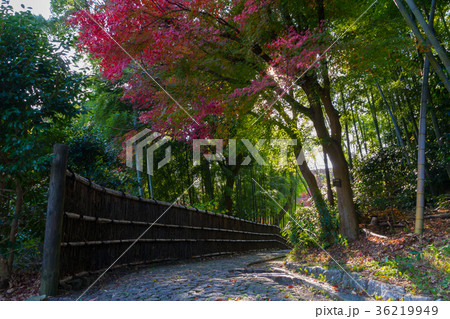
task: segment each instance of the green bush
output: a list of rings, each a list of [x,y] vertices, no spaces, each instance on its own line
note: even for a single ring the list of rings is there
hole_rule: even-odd
[[[376,153],[360,162],[356,162],[353,170],[355,202],[359,210],[364,213],[372,211],[381,211],[388,208],[409,209],[415,206],[415,196],[416,178],[413,164],[408,164],[403,151],[397,148],[381,149]]]
[[[318,210],[314,207],[307,207],[299,206],[295,212],[291,214],[291,218],[287,218],[288,221],[283,230],[283,234],[292,245],[296,247],[313,247],[317,245],[322,245],[327,241],[323,240],[328,236],[322,231]],[[336,208],[329,208],[332,217],[331,224],[332,222],[331,229],[337,231],[338,227],[338,216]]]
[[[91,126],[76,126],[76,124],[70,137],[66,142],[69,148],[68,161],[69,168],[78,174],[91,179],[95,182],[105,187],[122,190],[128,192],[133,192],[137,187],[135,176],[133,171],[126,168],[119,158],[120,149],[115,146],[112,141],[107,141],[102,135],[101,131]]]

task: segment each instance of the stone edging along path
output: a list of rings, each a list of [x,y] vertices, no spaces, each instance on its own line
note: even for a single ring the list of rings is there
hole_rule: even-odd
[[[345,271],[336,269],[326,269],[319,266],[306,266],[303,264],[295,262],[286,261],[284,265],[288,270],[306,275],[311,275],[320,280],[342,285],[343,288],[347,288],[358,291],[362,291],[362,287],[369,295],[378,297],[384,300],[424,301],[432,300],[430,296],[406,294],[405,288],[398,286],[363,277],[359,273],[353,272],[347,274]]]

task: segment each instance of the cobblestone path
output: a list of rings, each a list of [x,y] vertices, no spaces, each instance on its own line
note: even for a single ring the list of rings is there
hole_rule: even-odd
[[[286,252],[258,252],[249,254],[210,259],[184,262],[168,265],[160,265],[143,268],[104,280],[92,287],[80,300],[133,300],[168,301],[183,300],[187,301],[200,300],[331,300],[319,291],[303,285],[294,284],[281,272],[277,270],[282,262],[276,260],[257,263],[261,261],[283,256]],[[75,300],[81,295],[82,291],[62,295],[52,300]]]

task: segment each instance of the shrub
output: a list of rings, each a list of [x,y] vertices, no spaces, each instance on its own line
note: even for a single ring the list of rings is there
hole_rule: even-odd
[[[415,194],[416,178],[414,168],[412,163],[408,165],[405,158],[403,151],[397,148],[381,149],[376,153],[360,162],[356,162],[352,172],[354,177],[354,191],[356,204],[361,212],[365,213],[373,211],[382,211],[388,208],[409,209],[415,206]]]
[[[293,218],[289,218],[283,230],[283,234],[292,245],[296,247],[312,247],[318,245],[316,244],[322,245],[327,241],[323,240],[327,237],[322,230],[318,212],[315,207],[305,207],[301,206],[290,216]],[[332,208],[328,208],[332,217],[331,224],[332,222],[331,229],[337,231],[338,227],[338,215],[336,209]]]

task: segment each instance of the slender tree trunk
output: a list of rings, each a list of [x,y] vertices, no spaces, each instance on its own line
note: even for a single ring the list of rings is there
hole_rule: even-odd
[[[352,156],[351,151],[351,147],[350,142],[348,124],[346,120],[345,122],[345,126],[346,138],[348,155],[349,161],[349,165],[350,169],[353,169]],[[343,106],[343,111],[345,115],[346,113],[346,105],[342,91],[340,92],[342,104]]]
[[[214,199],[214,193],[212,181],[211,176],[210,164],[209,163],[202,155],[201,158],[201,163],[200,161],[202,173],[202,178],[204,183],[205,189],[206,194],[209,201],[213,201]]]
[[[294,196],[295,192],[293,185],[291,185],[289,196],[288,200],[287,201],[283,207],[274,218],[274,223],[275,225],[279,225],[284,218],[286,212],[290,211],[292,206],[293,201],[292,200]]]
[[[406,119],[405,118],[401,113],[400,110],[408,103],[403,103],[401,97],[394,92],[393,94],[395,103],[400,114],[400,116],[402,123],[404,127],[406,139],[407,144],[411,146],[412,147],[414,147],[414,143],[411,142],[411,135],[410,135]],[[417,127],[414,118],[414,116],[412,116],[412,120],[411,121],[413,125],[414,129],[412,134],[417,142],[418,130],[416,132],[415,128]],[[409,108],[407,104],[406,106],[410,112],[412,112]]]
[[[360,116],[359,118],[359,116],[356,117],[361,134],[362,144],[363,144],[366,155],[368,154],[367,140],[366,135],[364,128],[364,123]],[[357,108],[355,106],[355,112],[357,115],[358,111]]]
[[[380,133],[379,125],[376,113],[374,102],[372,92],[370,92],[372,96],[372,101],[370,101],[370,97],[369,96],[367,97],[370,109],[374,123],[375,128],[378,142],[379,142],[380,149],[383,149],[383,146],[381,138]]]
[[[425,151],[426,129],[426,117],[427,97],[425,91],[428,83],[428,79],[429,63],[427,58],[425,58],[424,73],[424,77],[422,89],[422,94],[420,111],[419,132],[418,160],[418,167],[416,208],[416,212],[415,233],[422,235],[423,233],[423,220],[425,200],[424,187],[425,189]]]
[[[235,182],[235,176],[233,175],[229,175],[231,176],[227,176],[225,185],[224,196],[224,205],[226,212],[228,215],[232,215],[233,211],[233,202],[232,195]]]
[[[397,120],[393,111],[385,96],[384,95],[382,90],[377,81],[376,84],[382,97],[384,101],[391,119],[392,124],[393,123],[398,144],[401,148],[403,152],[403,154],[407,164],[410,165],[411,163],[409,156],[406,151],[404,142],[402,138],[400,129],[398,125]]]
[[[423,79],[421,97],[419,128],[418,153],[417,193],[416,210],[415,233],[422,235],[423,233],[423,221],[425,201],[425,196],[424,192],[425,186],[425,155],[426,133],[426,114],[429,88],[428,85],[430,63],[426,56],[424,60]],[[432,29],[434,17],[435,0],[433,0],[431,7],[430,18],[430,26]]]
[[[368,130],[365,122],[363,121],[361,121],[362,127],[362,131],[364,132],[365,140],[368,140],[370,145],[370,149],[372,149],[375,147],[376,141],[375,143],[375,138],[373,136],[369,138],[367,134]]]
[[[335,234],[332,225],[332,221],[331,216],[324,199],[317,182],[316,178],[307,165],[306,161],[301,162],[303,163],[298,164],[299,169],[307,184],[315,206],[317,208],[319,215],[319,223],[320,221],[323,236],[322,240],[331,243],[334,239]],[[297,159],[301,151],[301,145],[295,148],[295,153]]]
[[[412,19],[401,0],[393,0],[407,23],[413,32],[418,41],[421,43],[432,46],[432,44],[429,40],[425,40],[421,34],[416,24]],[[448,92],[450,92],[450,82],[449,80],[443,71],[441,67],[432,54],[431,49],[425,52],[429,60],[431,65],[440,79],[442,81]],[[445,59],[445,52],[443,52],[444,61]],[[449,68],[447,66],[447,72],[450,72]],[[442,53],[439,56],[441,57]]]
[[[225,172],[225,178],[226,176],[224,191],[223,195],[224,197],[224,206],[226,211],[228,215],[233,215],[233,201],[232,196],[236,178],[242,166],[243,158],[243,154],[238,154],[236,160],[236,165],[228,165],[223,163],[221,164],[222,168]],[[255,209],[255,213],[258,209],[256,205]],[[257,204],[256,202],[255,200],[255,204]],[[253,183],[253,176],[252,181]]]
[[[334,199],[331,185],[330,174],[328,164],[327,154],[324,151],[324,159],[325,169],[327,188],[327,198],[330,205],[332,208],[334,205]]]
[[[409,117],[410,115],[410,117],[412,125],[413,123],[415,136],[417,139],[418,135],[418,127],[416,121],[416,117],[415,119],[413,107],[410,99],[404,92],[403,94],[403,104],[407,106]]]
[[[361,159],[365,158],[363,156],[362,149],[360,141],[357,127],[355,117],[353,106],[353,103],[349,102],[352,117],[353,127],[357,143],[357,144],[359,151]]]
[[[186,174],[187,183],[188,187],[193,184],[193,182],[190,169],[189,154],[188,150],[186,148],[185,154]],[[195,195],[194,191],[194,187],[190,187],[188,191],[189,203],[192,206],[194,203],[194,199]]]
[[[139,196],[143,197],[144,195],[144,193],[142,185],[142,179],[141,172],[137,168],[139,167],[138,165],[139,161],[143,161],[143,159],[139,159],[138,157],[137,148],[137,142],[136,140],[133,144],[134,153],[135,157],[136,164],[136,171],[138,184],[138,188]],[[133,115],[133,126],[136,131],[137,128],[137,112],[135,108]]]
[[[439,42],[436,37],[432,27],[427,24],[422,14],[415,4],[413,0],[406,0],[406,1],[412,12],[425,32],[428,40],[432,43],[431,44],[437,53],[444,65],[448,73],[450,73],[450,61],[445,50]]]
[[[251,193],[253,216],[253,220],[256,221],[256,191],[254,177],[254,168],[252,164],[250,173],[251,181],[250,179],[251,184],[252,194]]]
[[[393,123],[398,144],[403,148],[405,145],[401,136],[400,128],[399,127],[397,123],[397,121],[385,96],[379,84],[377,82],[376,84],[378,89],[381,95],[387,109],[392,122]]]

